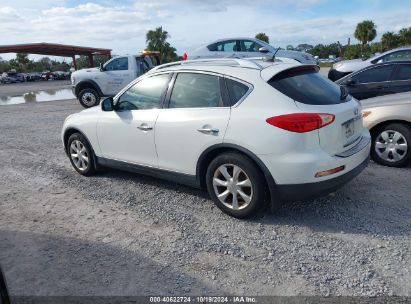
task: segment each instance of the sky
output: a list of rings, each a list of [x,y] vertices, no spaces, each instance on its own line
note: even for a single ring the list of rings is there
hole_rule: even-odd
[[[348,37],[354,42],[353,34],[356,24],[363,20],[373,20],[377,27],[377,42],[383,32],[390,31],[397,31],[402,28],[411,26],[411,0],[347,0],[343,1],[331,0],[139,0],[11,0],[0,0],[0,45],[41,42],[60,43],[113,49],[114,54],[134,54],[144,49],[146,44],[145,35],[148,30],[161,26],[170,33],[169,43],[175,47],[180,55],[217,39],[229,37],[254,37],[256,33],[263,32],[269,36],[271,45],[285,47],[290,44],[295,46],[301,43],[317,44],[321,43],[326,44],[338,41],[346,45]],[[3,59],[13,58],[13,54],[0,54]]]

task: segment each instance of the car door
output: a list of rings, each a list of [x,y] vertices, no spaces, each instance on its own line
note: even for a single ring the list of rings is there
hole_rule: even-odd
[[[99,73],[96,80],[100,87],[104,95],[109,96],[114,96],[135,78],[132,69],[129,68],[132,67],[132,63],[130,62],[128,57],[119,57],[111,60],[104,65],[102,73]]]
[[[176,172],[195,175],[196,171],[197,162],[201,153],[209,147],[215,144],[222,143],[229,119],[230,115],[230,107],[224,104],[220,88],[223,79],[218,75],[209,73],[189,72],[178,72],[173,78],[171,83],[175,82],[167,94],[168,106],[160,111],[155,128],[155,140],[158,157],[159,168]]]
[[[390,93],[395,93],[406,92],[411,91],[411,63],[398,63],[397,66],[396,71],[394,72],[392,80],[390,89]]]
[[[257,57],[262,55],[259,51],[259,49],[263,46],[258,43],[254,41],[250,40],[239,40],[239,47],[241,56],[246,57]]]
[[[102,112],[97,125],[97,135],[101,151],[104,158],[126,162],[146,166],[157,167],[157,158],[154,140],[154,127],[162,105],[171,74],[166,73],[148,77],[141,80],[132,85],[114,100],[115,106],[115,111]]]
[[[364,99],[378,96],[382,95],[389,94],[390,81],[394,68],[394,64],[387,64],[383,65],[373,66],[369,68],[359,72],[348,79],[348,81],[343,84],[347,87],[351,95],[358,99]]]

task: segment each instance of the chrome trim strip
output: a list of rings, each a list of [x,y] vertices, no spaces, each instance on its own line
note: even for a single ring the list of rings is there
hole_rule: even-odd
[[[341,153],[335,155],[336,157],[345,158],[349,157],[357,153],[367,147],[370,142],[371,142],[371,138],[367,137],[362,137],[358,144],[351,148]]]

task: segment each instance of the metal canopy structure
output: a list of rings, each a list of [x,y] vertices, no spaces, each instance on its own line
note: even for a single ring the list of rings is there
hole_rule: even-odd
[[[94,67],[93,55],[105,55],[111,58],[111,49],[106,49],[87,47],[80,46],[68,45],[49,43],[32,43],[30,44],[4,45],[2,47],[0,44],[0,53],[23,53],[45,55],[55,56],[70,57],[73,59],[73,64],[75,69],[77,69],[76,61],[75,56],[80,55],[87,56],[89,60],[90,67]]]

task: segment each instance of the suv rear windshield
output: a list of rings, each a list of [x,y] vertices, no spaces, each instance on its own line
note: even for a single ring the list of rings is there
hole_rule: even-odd
[[[268,81],[270,85],[282,93],[294,100],[301,103],[313,105],[320,105],[337,104],[346,101],[348,97],[340,87],[319,74],[316,67],[310,67],[304,66],[281,72]]]

